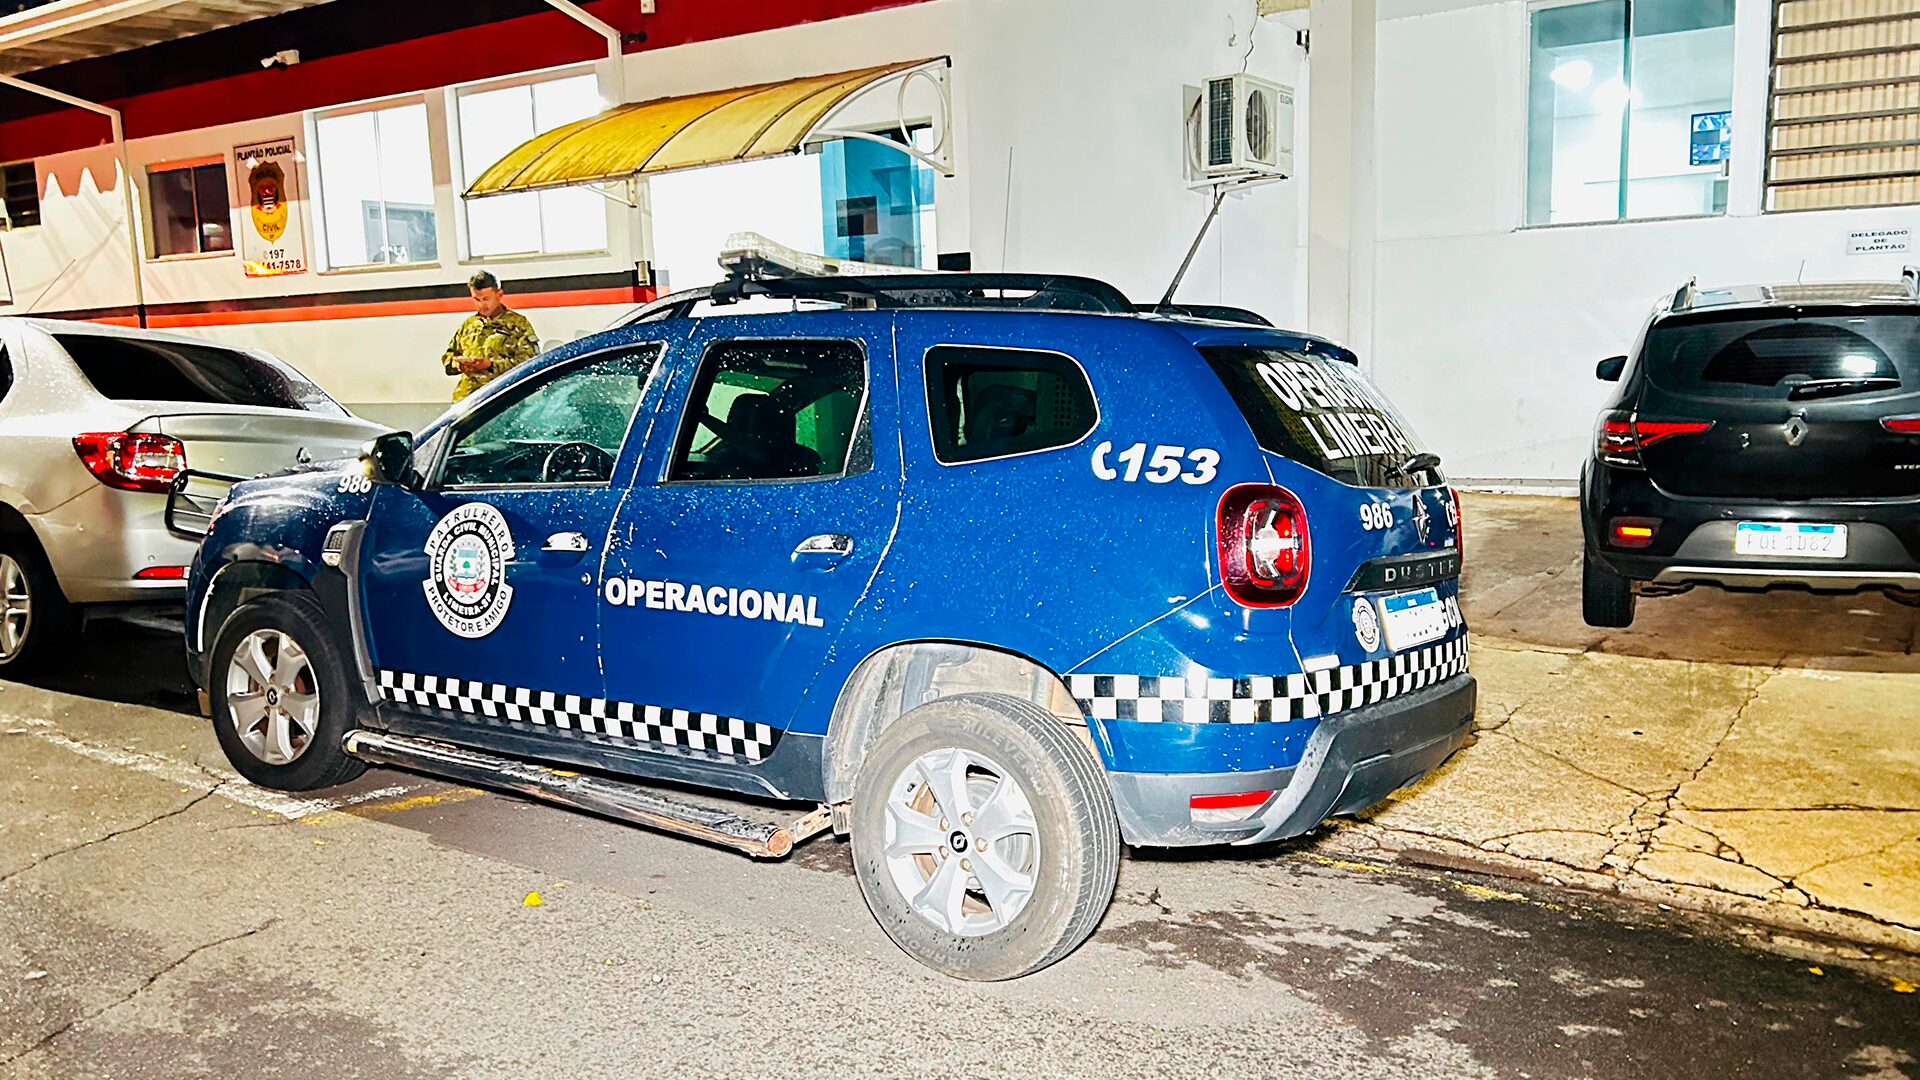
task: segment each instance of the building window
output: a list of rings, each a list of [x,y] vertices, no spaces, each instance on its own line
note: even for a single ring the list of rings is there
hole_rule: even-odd
[[[219,160],[170,164],[150,167],[148,173],[154,233],[154,254],[159,257],[233,251],[233,242],[225,160]]]
[[[934,169],[895,148],[866,140],[840,139],[826,143],[820,155],[824,254],[837,258],[906,267],[934,268],[935,239],[933,233]],[[915,127],[908,135],[916,149],[930,150],[933,140],[931,127]],[[897,131],[880,133],[898,140],[901,134]]]
[[[1526,224],[1539,225],[1722,213],[1725,209],[1732,114],[1734,0],[1589,0],[1534,8],[1530,14],[1530,39]]]
[[[39,192],[35,164],[31,161],[0,165],[0,193],[4,199],[4,213],[7,228],[24,228],[40,224]]]
[[[437,262],[438,258],[430,143],[425,105],[412,104],[319,117],[315,122],[315,144],[321,216],[328,268]]]
[[[569,188],[465,200],[468,253],[473,257],[605,250],[607,246],[606,201],[591,190]],[[492,90],[460,91],[457,102],[462,170],[468,182],[531,137],[598,113],[605,106],[592,74]]]
[[[1771,211],[1880,206],[1920,202],[1920,12],[1909,3],[1890,4],[1876,0],[1784,0],[1774,5],[1771,105],[1767,170],[1767,206]]]

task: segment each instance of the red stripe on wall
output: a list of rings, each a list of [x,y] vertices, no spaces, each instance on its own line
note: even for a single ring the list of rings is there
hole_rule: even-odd
[[[348,102],[414,92],[605,57],[604,41],[560,12],[543,13],[303,63],[291,68],[257,71],[105,103],[122,110],[127,138],[137,138],[309,110]],[[645,43],[627,46],[627,52],[645,51],[816,22],[920,2],[925,0],[785,0],[779,3],[711,3],[689,0],[661,4],[657,15],[640,15],[637,0],[602,0],[593,13],[624,30],[644,32]],[[0,158],[11,160],[41,157],[109,141],[105,118],[71,108],[0,124]],[[725,72],[715,72],[715,86],[728,85]]]
[[[148,326],[154,330],[212,326],[244,325],[441,314],[471,314],[474,301],[465,297],[294,306],[279,308],[149,315]],[[656,291],[651,287],[633,287],[518,294],[510,294],[510,303],[514,309],[643,304],[655,298]],[[133,318],[105,318],[92,321],[122,325],[135,325]]]

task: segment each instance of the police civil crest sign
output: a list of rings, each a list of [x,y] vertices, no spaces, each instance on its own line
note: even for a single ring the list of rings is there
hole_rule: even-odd
[[[501,512],[485,503],[468,503],[453,510],[438,522],[429,535],[424,549],[429,558],[429,575],[423,586],[429,608],[446,629],[462,638],[475,639],[490,635],[503,621],[512,601],[513,589],[505,580],[506,567],[516,556],[511,531]]]
[[[244,273],[251,278],[303,273],[308,269],[300,219],[295,205],[298,152],[293,137],[235,147],[234,156],[235,190],[246,200],[240,232]]]

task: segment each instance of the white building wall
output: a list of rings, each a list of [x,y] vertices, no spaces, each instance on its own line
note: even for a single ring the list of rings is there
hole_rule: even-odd
[[[1187,189],[1182,170],[1182,86],[1240,68],[1296,86],[1304,81],[1303,55],[1288,26],[1255,18],[1253,0],[938,0],[864,15],[627,56],[628,96],[637,100],[917,58],[952,57],[955,177],[936,184],[936,232],[941,251],[970,253],[975,270],[1079,272],[1107,278],[1140,301],[1159,298],[1208,208],[1206,196]],[[604,255],[473,261],[459,259],[458,184],[443,135],[449,95],[442,89],[421,95],[429,107],[441,261],[420,267],[325,272],[321,266],[311,167],[300,178],[298,205],[314,271],[294,277],[247,279],[234,255],[145,260],[147,304],[457,283],[483,264],[507,280],[628,270],[644,259],[651,233],[684,247],[739,228],[779,229],[819,196],[744,201],[726,184],[701,200],[697,172],[660,187],[696,192],[651,212],[697,215],[702,224],[652,220],[609,204],[610,251]],[[90,149],[43,160],[43,225],[4,238],[16,301],[0,314],[120,307],[134,302],[118,192],[97,193],[93,177],[113,169],[111,152]],[[343,400],[378,415],[383,405],[443,402],[449,386],[437,362],[458,317],[436,314],[371,318],[271,319],[182,330],[269,349],[296,363]],[[1300,181],[1257,188],[1229,200],[1179,293],[1181,300],[1247,305],[1280,323],[1298,323],[1304,307]],[[128,151],[142,200],[147,164],[228,152],[236,145],[295,133],[309,150],[308,117],[289,115],[132,141]],[[603,327],[620,308],[540,308],[529,313],[544,340],[565,340]],[[843,120],[851,127],[893,122],[895,94],[885,90]],[[910,119],[932,115],[933,100],[922,83],[908,97]],[[1304,171],[1304,139],[1295,160]]]
[[[1526,161],[1527,5],[1517,0],[1489,3],[1448,0],[1382,0],[1377,70],[1379,193],[1372,372],[1457,477],[1569,482],[1577,478],[1606,388],[1592,377],[1595,361],[1627,350],[1654,300],[1695,275],[1702,284],[1807,279],[1892,279],[1914,256],[1848,256],[1845,243],[1850,229],[1920,226],[1920,207],[1770,215],[1759,212],[1770,9],[1766,0],[1741,0],[1736,12],[1735,143],[1728,215],[1685,220],[1522,229]]]

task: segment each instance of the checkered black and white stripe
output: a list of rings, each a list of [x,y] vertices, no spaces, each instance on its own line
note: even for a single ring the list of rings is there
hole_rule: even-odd
[[[1162,722],[1245,724],[1312,719],[1380,702],[1447,679],[1467,671],[1467,638],[1463,633],[1450,640],[1382,659],[1287,676],[1210,677],[1068,674],[1068,688],[1090,718]]]
[[[761,762],[777,744],[780,732],[767,725],[714,714],[555,693],[454,678],[381,670],[378,677],[381,696],[387,702],[506,724],[526,724],[598,736],[641,745],[645,749],[674,747],[751,762]]]

